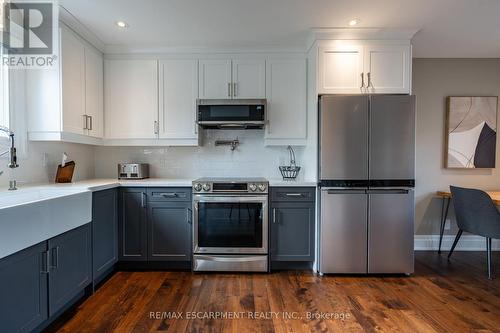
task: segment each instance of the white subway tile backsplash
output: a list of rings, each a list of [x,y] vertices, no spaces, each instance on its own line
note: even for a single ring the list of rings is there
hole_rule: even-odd
[[[265,177],[271,179],[276,179],[281,177],[278,166],[289,164],[289,155],[286,147],[265,147],[263,131],[223,131],[211,130],[202,132],[203,147],[97,147],[95,153],[96,177],[101,178],[116,177],[116,167],[118,163],[131,162],[150,163],[150,177],[167,178],[227,177]],[[241,144],[232,152],[228,146],[215,146],[215,139],[232,139],[238,138]],[[302,159],[304,147],[294,147],[296,154],[297,164],[305,167]],[[303,176],[303,169],[299,178]]]

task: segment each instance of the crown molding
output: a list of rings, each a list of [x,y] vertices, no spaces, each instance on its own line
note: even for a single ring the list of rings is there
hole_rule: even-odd
[[[305,50],[302,48],[272,46],[268,47],[255,45],[255,47],[248,46],[242,47],[183,47],[169,46],[127,45],[105,45],[104,52],[107,55],[133,54],[138,55],[163,54],[211,54],[215,55],[220,54],[256,54],[289,53],[304,54]]]
[[[59,5],[59,20],[63,22],[67,26],[100,51],[104,53],[105,49],[105,45],[103,41],[95,34],[89,29],[72,14],[65,8],[61,5]]]
[[[311,48],[316,41],[321,40],[411,40],[413,37],[420,29],[416,28],[354,28],[336,27],[328,28],[311,28],[310,31],[307,42],[307,51]]]

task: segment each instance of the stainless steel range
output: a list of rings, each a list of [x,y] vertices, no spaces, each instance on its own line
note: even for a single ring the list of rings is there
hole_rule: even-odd
[[[232,179],[228,178],[204,178],[193,181],[193,271],[243,271],[264,272],[268,271],[268,180],[261,178]]]

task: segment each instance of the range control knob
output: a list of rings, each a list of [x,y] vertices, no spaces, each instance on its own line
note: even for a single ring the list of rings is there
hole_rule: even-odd
[[[252,192],[255,192],[257,189],[257,185],[255,184],[251,184],[250,183],[249,188]]]
[[[202,185],[199,183],[195,183],[194,185],[194,189],[197,193],[198,192],[202,190]]]
[[[210,191],[211,187],[210,188],[210,184],[206,183],[202,185],[202,187],[204,191]]]
[[[264,192],[266,189],[266,184],[259,184],[258,187],[261,192]]]

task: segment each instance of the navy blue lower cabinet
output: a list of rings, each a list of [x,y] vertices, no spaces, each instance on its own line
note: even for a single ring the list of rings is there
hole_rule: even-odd
[[[118,259],[118,192],[117,188],[93,193],[92,208],[92,229],[93,275],[94,284],[99,282],[114,266]]]
[[[119,259],[123,261],[147,261],[147,197],[146,188],[120,188],[119,207]]]
[[[315,254],[315,188],[293,188],[283,187],[281,188],[271,188],[271,195],[272,201],[270,207],[270,247],[271,261],[280,262],[278,261],[288,262],[292,261],[299,262],[314,262]]]
[[[148,248],[148,257],[150,261],[191,261],[191,202],[182,203],[156,202],[148,203],[148,223],[149,227]]]
[[[83,291],[92,281],[92,276],[91,223],[85,225],[67,232],[53,238],[48,241],[49,258],[49,315],[52,316],[62,309]]]
[[[47,268],[46,241],[36,245],[0,260],[0,331],[5,333],[16,332],[29,332],[48,319],[48,302],[47,283],[48,279]]]

